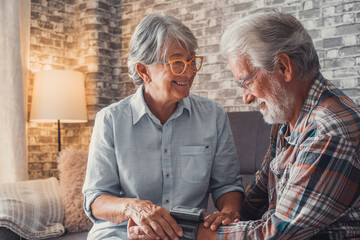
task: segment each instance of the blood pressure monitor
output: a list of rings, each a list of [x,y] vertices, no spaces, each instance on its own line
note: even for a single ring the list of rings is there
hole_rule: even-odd
[[[179,205],[171,209],[170,214],[177,222],[182,229],[183,231],[183,236],[179,238],[181,239],[179,240],[195,240],[196,238],[198,226],[199,224],[202,220],[204,216],[206,211],[205,209],[188,207],[189,206],[183,206]]]

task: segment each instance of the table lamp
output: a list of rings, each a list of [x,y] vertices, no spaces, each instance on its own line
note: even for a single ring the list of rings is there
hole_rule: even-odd
[[[81,72],[68,70],[49,70],[45,71],[41,71],[36,73],[34,77],[34,85],[31,110],[30,117],[30,121],[39,122],[58,122],[58,151],[61,152],[61,140],[60,121],[66,123],[76,123],[87,122],[86,101],[85,97],[84,76]]]

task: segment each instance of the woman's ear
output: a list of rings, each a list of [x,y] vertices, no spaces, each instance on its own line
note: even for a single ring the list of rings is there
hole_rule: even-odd
[[[136,63],[136,70],[140,76],[144,81],[145,83],[149,83],[151,80],[150,74],[149,70],[147,66],[141,63]]]
[[[277,55],[278,59],[278,65],[277,70],[279,73],[279,74],[283,75],[284,78],[283,78],[285,82],[290,82],[293,78],[293,65],[292,65],[290,57],[285,53],[280,53]]]

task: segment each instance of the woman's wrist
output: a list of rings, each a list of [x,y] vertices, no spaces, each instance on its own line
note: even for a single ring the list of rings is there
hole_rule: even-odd
[[[131,218],[133,218],[134,212],[140,211],[139,206],[143,200],[134,198],[125,198],[127,199],[122,199],[123,201],[121,209],[122,214],[122,216],[123,214],[127,221],[128,220]]]

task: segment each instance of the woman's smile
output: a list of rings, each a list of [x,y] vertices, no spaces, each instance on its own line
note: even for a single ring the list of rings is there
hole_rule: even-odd
[[[176,84],[177,85],[182,86],[186,86],[190,85],[190,80],[186,81],[177,81],[173,80],[172,82]]]

